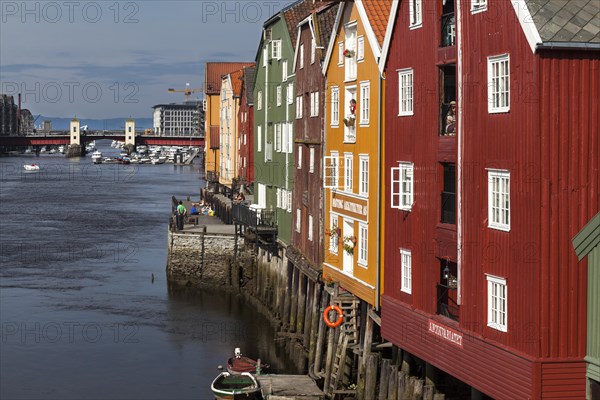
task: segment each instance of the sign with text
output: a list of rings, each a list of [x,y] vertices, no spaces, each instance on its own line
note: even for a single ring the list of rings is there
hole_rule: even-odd
[[[368,223],[368,200],[351,197],[337,192],[333,192],[331,206],[333,212],[340,215],[345,215]]]
[[[457,331],[453,329],[446,326],[442,325],[435,321],[430,319],[428,332],[436,336],[449,342],[462,348],[463,346],[463,335]]]

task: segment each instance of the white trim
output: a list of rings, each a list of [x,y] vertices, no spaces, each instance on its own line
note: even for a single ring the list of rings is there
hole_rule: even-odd
[[[510,228],[511,203],[510,198],[511,193],[510,186],[510,170],[487,169],[487,192],[488,212],[487,216],[489,228],[509,232]],[[500,184],[505,179],[507,179],[507,192],[499,192],[500,199],[498,200],[500,203],[503,196],[508,196],[508,218],[507,216],[508,222],[500,222],[504,219],[500,216],[500,221],[496,221],[492,218],[494,209],[493,202],[493,195],[492,191],[493,187],[493,179],[498,178]],[[502,210],[501,204],[497,204],[499,208],[499,214]]]
[[[330,116],[331,126],[338,127],[339,127],[340,119],[340,90],[339,86],[333,86],[330,88],[331,92],[331,114]],[[336,111],[336,106],[337,108],[337,118],[334,118],[334,111]],[[337,100],[334,99],[334,93],[338,94],[337,95]]]
[[[358,194],[364,196],[368,196],[369,192],[370,181],[369,177],[370,171],[369,172],[370,166],[370,161],[369,154],[359,154],[359,183]],[[362,177],[366,171],[366,181],[367,191],[363,191],[363,186],[365,185],[365,181]],[[367,169],[365,172],[363,169],[363,162],[366,161],[367,165]]]
[[[314,146],[310,146],[309,149],[309,173],[314,173],[315,159],[315,148]]]
[[[409,6],[409,30],[417,29],[422,27],[423,25],[423,1],[421,0],[408,0]],[[418,8],[420,20],[416,22],[413,25],[412,18],[415,13],[416,14],[417,9],[415,8],[417,1],[419,6]]]
[[[535,54],[537,46],[543,43],[543,42],[527,6],[525,0],[511,0],[511,3],[515,12],[517,19],[519,22],[532,51]]]
[[[357,264],[363,268],[367,268],[368,264],[368,246],[369,240],[368,242],[369,233],[368,224],[361,221],[358,225],[357,250]],[[367,234],[366,235],[365,242],[365,246],[362,245],[363,233]],[[362,249],[364,250],[365,256],[363,259],[361,256]]]
[[[368,125],[370,121],[371,102],[370,81],[365,81],[361,82],[360,81],[358,93],[360,96],[358,100],[359,111],[360,115],[359,124],[363,126]],[[363,88],[367,88],[368,94],[368,100],[366,118],[364,118],[364,114],[363,95]]]
[[[505,278],[494,276],[489,274],[485,274],[487,283],[487,326],[494,329],[504,332],[508,331],[508,293],[508,289]],[[492,308],[492,289],[494,285],[498,285],[498,287],[503,287],[504,289],[503,297],[497,295],[503,303],[503,307],[497,307],[496,316],[497,319],[503,311],[504,315],[504,322],[492,321],[494,314]]]
[[[307,236],[308,240],[312,242],[313,240],[313,220],[313,216],[310,214],[309,213],[308,220],[308,231]]]
[[[401,291],[408,294],[412,294],[412,255],[410,250],[406,249],[400,249],[400,271]],[[404,257],[407,256],[410,262],[407,269],[410,274],[408,281],[409,285],[405,284],[405,272]]]
[[[488,6],[488,2],[487,0],[483,0],[485,1],[485,4],[482,6],[475,7],[476,0],[471,0],[470,3],[470,10],[471,14],[476,14],[482,12],[487,11]],[[482,1],[480,0],[476,2],[479,3]]]
[[[356,50],[357,58],[357,62],[364,62],[365,58],[365,48],[364,43],[365,45],[364,39],[364,35],[360,35],[358,36],[357,37],[357,46]],[[360,51],[361,49],[361,41],[362,43],[362,52]]]
[[[333,49],[339,43],[336,41],[338,33],[340,26],[341,20],[346,3],[347,2],[340,2],[334,26],[332,30],[332,34],[323,65],[322,70],[323,75],[327,76],[327,70],[332,57]]]
[[[393,29],[396,22],[396,15],[398,11],[399,7],[399,1],[393,1],[392,6],[389,17],[383,44],[382,47],[382,53],[379,62],[379,70],[382,75],[386,66],[391,44],[392,36],[394,29]]]
[[[297,62],[299,47],[301,36],[301,28],[299,25],[298,29],[296,41],[296,45],[294,51],[293,63],[292,68],[293,75],[295,75],[295,73],[297,66]]]
[[[405,68],[397,70],[398,76],[398,105],[399,107],[398,112],[398,116],[414,116],[414,103],[415,93],[414,86],[415,88],[414,81],[414,72],[413,68]],[[402,110],[402,88],[403,90],[402,81],[402,76],[409,75],[411,76],[411,89],[410,110]]]
[[[368,39],[370,47],[373,53],[376,62],[377,64],[381,55],[381,49],[378,41],[372,26],[368,18],[368,15],[365,8],[364,9],[363,0],[356,0],[355,4],[356,4],[359,15],[361,17],[362,25]],[[371,1],[367,0],[365,1]]]
[[[353,170],[354,162],[354,154],[351,152],[344,152],[344,191],[347,192],[352,193],[354,189],[354,168]]]
[[[338,267],[328,263],[324,262],[323,265],[345,276],[346,277],[350,278],[355,281],[368,288],[369,289],[374,290],[375,288],[374,286],[357,278],[353,275],[347,273]]]
[[[461,274],[462,258],[462,214],[461,210],[462,202],[462,181],[461,177],[463,157],[462,120],[462,106],[458,110],[457,120],[458,124],[457,162],[456,166],[457,192],[456,194],[457,198],[456,210],[457,216],[456,222],[457,236],[457,304],[461,305],[461,293],[462,287],[461,282],[462,272]],[[457,37],[456,41],[457,49],[457,98],[458,104],[462,104],[463,94],[462,64],[463,60],[462,33],[462,18],[461,7],[457,7],[456,12],[456,17]]]
[[[488,112],[489,114],[506,113],[510,111],[511,81],[510,54],[506,53],[507,54],[496,55],[487,57],[487,98]],[[505,61],[507,65],[507,74],[506,78],[507,82],[507,105],[502,105],[495,108],[493,99],[495,92],[493,82],[492,66],[496,63],[503,64]],[[500,74],[495,78],[501,79]],[[498,92],[498,97],[503,93]]]

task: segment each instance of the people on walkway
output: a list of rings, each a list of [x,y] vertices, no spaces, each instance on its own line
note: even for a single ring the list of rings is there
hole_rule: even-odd
[[[184,226],[184,219],[187,214],[187,211],[182,201],[179,201],[176,212],[177,226],[177,230],[183,230]]]

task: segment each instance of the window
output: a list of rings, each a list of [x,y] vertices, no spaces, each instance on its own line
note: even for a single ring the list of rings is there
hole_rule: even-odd
[[[287,104],[293,104],[294,98],[294,88],[293,83],[290,83],[287,88]]]
[[[413,115],[413,69],[406,69],[398,71],[399,77],[399,116],[409,116]]]
[[[268,50],[266,46],[265,47],[263,50],[263,67],[266,67],[268,60]]]
[[[312,38],[311,43],[311,64],[314,64],[315,60],[316,52],[316,42],[314,38]]]
[[[354,22],[345,26],[345,47],[344,51],[347,52],[347,55],[343,56],[345,64],[345,81],[351,81],[356,79],[357,75],[357,26],[355,22]]]
[[[456,189],[455,166],[454,164],[443,163],[443,190],[441,196],[441,223],[456,224]]]
[[[262,110],[262,91],[259,91],[257,94],[257,108],[258,110]]]
[[[367,225],[361,223],[359,226],[358,245],[358,263],[361,265],[366,267],[367,263],[368,247],[368,229]]]
[[[353,190],[353,153],[345,153],[344,158],[344,183],[345,191],[350,192]]]
[[[344,54],[343,56],[344,48],[344,42],[339,42],[338,45],[338,66],[340,66],[344,65]]]
[[[309,173],[314,173],[315,152],[315,148],[314,147],[310,147],[309,150]]]
[[[412,259],[411,252],[408,250],[400,249],[401,261],[401,291],[410,294],[412,293]]]
[[[298,209],[296,211],[296,232],[300,233],[301,231],[301,211],[302,210]]]
[[[291,213],[292,211],[292,205],[293,193],[292,191],[288,191],[288,197],[287,212]]]
[[[308,220],[308,239],[309,241],[313,241],[313,219],[312,215],[309,215]]]
[[[298,119],[302,118],[303,112],[303,100],[302,95],[298,96],[297,95],[296,106],[296,118]]]
[[[263,126],[259,125],[257,127],[257,152],[261,152],[262,150],[262,127]]]
[[[338,188],[339,180],[339,156],[337,152],[331,152],[331,156],[324,156],[324,188],[336,189]]]
[[[510,107],[509,100],[510,96],[509,79],[509,55],[501,55],[503,56],[492,57],[488,57],[488,112],[493,113],[508,112]]]
[[[360,124],[369,124],[370,102],[370,82],[364,82],[360,84]]]
[[[304,44],[301,44],[299,50],[299,67],[301,70],[304,66]]]
[[[339,236],[335,233],[337,229],[339,226],[339,217],[336,215],[332,215],[331,218],[331,224],[333,233],[330,236],[329,245],[329,249],[331,253],[336,254],[338,253],[339,240]]]
[[[294,143],[293,136],[293,126],[294,126],[292,122],[289,122],[287,125],[287,133],[288,137],[287,144],[287,153],[290,154],[293,152],[293,141]]]
[[[273,40],[272,43],[272,58],[275,59],[280,59],[281,57],[281,40]]]
[[[310,117],[315,117],[319,115],[319,92],[312,92],[310,95],[311,101]]]
[[[282,136],[282,127],[281,123],[278,123],[274,125],[275,133],[275,151],[277,152],[281,152]]]
[[[337,87],[332,87],[331,92],[331,101],[332,105],[331,106],[331,125],[334,126],[338,126],[339,124],[339,88]]]
[[[277,106],[281,106],[282,104],[282,89],[281,85],[278,85],[276,88],[276,104]]]
[[[258,200],[257,202],[260,207],[265,208],[266,208],[266,185],[259,183],[258,186]]]
[[[297,153],[298,158],[297,159],[297,169],[301,169],[302,167],[302,145],[298,145],[298,149]]]
[[[368,195],[369,183],[369,155],[360,155],[360,160],[359,183],[359,195]]]
[[[285,81],[288,79],[288,61],[286,60],[285,59],[282,63],[282,80]]]
[[[503,332],[507,332],[507,288],[505,279],[489,275],[486,276],[488,287],[488,326]]]
[[[506,231],[510,231],[510,172],[503,170],[488,170],[488,227]]]
[[[471,12],[474,13],[484,11],[487,9],[487,0],[471,0]]]
[[[360,36],[359,38],[358,36],[357,49],[357,61],[361,61],[364,60],[364,36]]]
[[[413,199],[413,171],[414,165],[411,163],[400,163],[398,167],[391,169],[391,208],[395,208],[403,210],[410,211],[412,207]]]
[[[422,26],[422,0],[409,0],[409,12],[410,20],[409,24],[410,28],[417,28]]]

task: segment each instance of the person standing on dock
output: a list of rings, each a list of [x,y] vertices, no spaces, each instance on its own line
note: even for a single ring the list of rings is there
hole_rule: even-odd
[[[184,224],[184,218],[187,213],[187,211],[185,207],[182,202],[183,201],[179,201],[176,212],[177,226],[177,230],[183,230]]]

